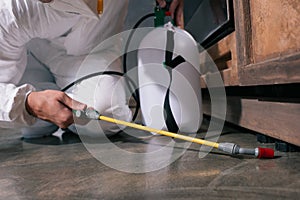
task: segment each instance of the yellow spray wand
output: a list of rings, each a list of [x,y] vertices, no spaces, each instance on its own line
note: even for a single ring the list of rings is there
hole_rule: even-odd
[[[260,148],[260,147],[253,149],[242,148],[237,145],[233,143],[218,143],[183,135],[162,130],[160,130],[137,124],[120,120],[105,116],[99,114],[96,110],[92,109],[86,109],[85,111],[75,110],[73,110],[74,115],[79,118],[82,117],[95,120],[100,120],[125,126],[130,127],[141,130],[155,133],[166,136],[191,142],[212,147],[231,154],[233,155],[242,154],[250,155],[254,155],[258,158],[273,158],[274,156],[274,150],[269,148]]]

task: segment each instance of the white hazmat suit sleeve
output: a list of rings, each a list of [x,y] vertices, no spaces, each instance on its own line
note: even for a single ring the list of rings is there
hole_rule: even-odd
[[[19,17],[15,14],[16,12],[15,1],[9,0],[2,0],[0,4],[0,127],[5,128],[15,128],[33,124],[37,120],[27,112],[25,106],[26,97],[31,91],[35,90],[33,86],[26,84],[20,86],[16,86],[20,80],[25,70],[27,59],[27,52],[24,45],[27,39],[25,34],[21,38],[21,30],[15,20]]]
[[[27,95],[32,91],[34,90],[33,86],[27,84],[17,87],[13,84],[8,84],[0,83],[1,98],[0,105],[0,126],[3,128],[14,128],[31,125],[36,121],[36,118],[30,115],[27,111],[25,107],[25,103]]]
[[[32,85],[26,84],[22,85],[18,87],[16,86],[21,78],[26,66],[26,61],[27,56],[25,48],[21,46],[16,46],[5,44],[5,40],[3,40],[3,35],[1,35],[0,56],[0,93],[1,91],[0,100],[0,127],[5,128],[16,128],[22,126],[31,125],[36,121],[35,117],[31,116],[27,111],[25,107],[25,103],[27,95],[32,91],[36,90]]]

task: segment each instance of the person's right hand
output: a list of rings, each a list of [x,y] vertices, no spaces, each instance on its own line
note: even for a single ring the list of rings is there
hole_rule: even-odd
[[[55,124],[61,128],[66,128],[74,122],[72,111],[72,109],[77,110],[84,110],[87,106],[84,104],[74,100],[67,95],[63,92],[54,90],[45,90],[43,91],[35,92],[31,92],[27,97],[26,104],[26,108],[28,112],[34,116],[39,118],[43,120],[49,121]]]

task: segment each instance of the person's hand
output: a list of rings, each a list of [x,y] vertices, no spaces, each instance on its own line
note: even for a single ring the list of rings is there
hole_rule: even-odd
[[[184,0],[173,0],[171,3],[169,11],[170,11],[171,15],[171,17],[175,20],[176,24],[178,27],[182,28],[184,27],[183,18],[183,10]],[[166,4],[165,0],[157,0],[158,3],[161,8],[163,8],[167,5]]]
[[[86,109],[86,105],[74,100],[67,95],[63,92],[54,90],[44,90],[46,91],[35,92],[31,92],[27,97],[26,104],[26,108],[28,112],[34,116],[39,118],[43,120],[49,121],[55,124],[61,128],[66,128],[74,122],[72,111],[72,109],[81,110]]]

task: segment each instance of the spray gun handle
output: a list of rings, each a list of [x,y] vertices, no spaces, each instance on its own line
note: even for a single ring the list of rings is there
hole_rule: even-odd
[[[171,15],[169,11],[171,3],[172,3],[172,0],[165,0],[166,4],[167,5],[163,8],[161,8],[157,2],[156,0],[156,6],[154,11],[155,15],[154,23],[155,27],[159,27],[164,25],[166,23],[165,20],[166,17],[170,17]],[[170,21],[175,25],[175,22],[171,19]]]

